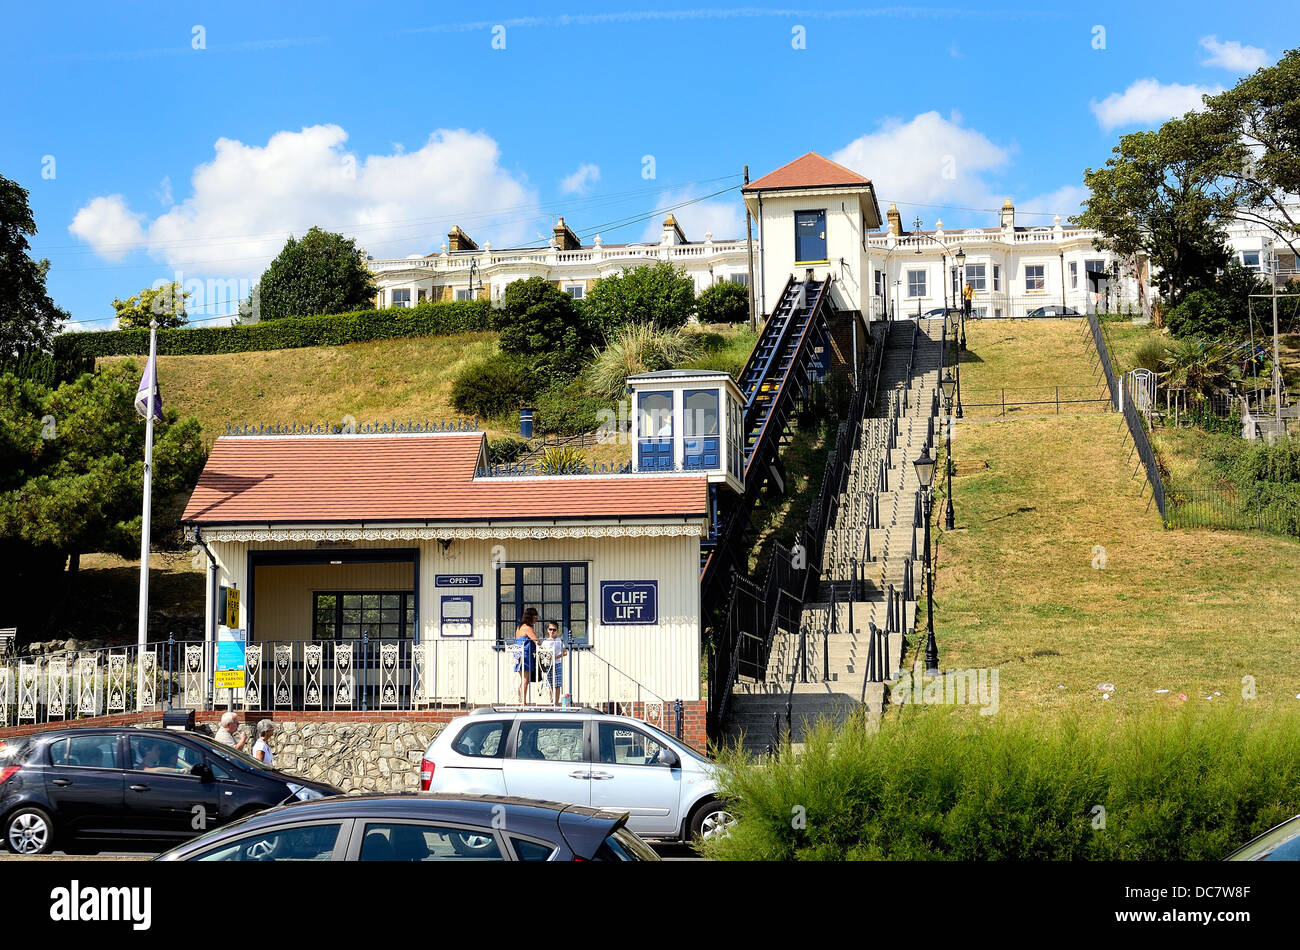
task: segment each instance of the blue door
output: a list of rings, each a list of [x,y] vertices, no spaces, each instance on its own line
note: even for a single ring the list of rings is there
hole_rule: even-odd
[[[796,263],[827,261],[826,222],[825,210],[821,211],[795,212],[795,225]]]

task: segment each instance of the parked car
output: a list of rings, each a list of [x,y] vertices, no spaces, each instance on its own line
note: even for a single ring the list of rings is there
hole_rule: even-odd
[[[78,728],[43,732],[0,747],[0,826],[8,849],[19,854],[42,854],[58,848],[75,853],[90,853],[121,841],[177,842],[257,811],[292,800],[305,800],[342,793],[340,789],[274,769],[198,733],[155,729]]]
[[[507,861],[659,861],[658,855],[626,827],[627,813],[552,802],[530,801],[512,797],[410,793],[349,796],[292,804],[262,812],[195,839],[157,857],[158,861],[401,861],[484,860]]]
[[[1076,316],[1083,316],[1080,312],[1073,308],[1056,305],[1048,305],[1032,310],[1026,314],[1026,318],[1047,317]]]
[[[586,708],[537,710],[525,708],[495,707],[480,709],[452,721],[430,744],[421,763],[421,785],[425,790],[448,793],[508,795],[609,808],[629,814],[628,828],[646,838],[688,840],[725,833],[733,819],[719,795],[713,764],[685,743],[642,721]]]
[[[1233,861],[1300,861],[1300,814],[1280,824],[1242,846],[1227,856],[1224,860]]]
[[[962,313],[962,308],[958,307],[951,307],[945,308],[941,307],[932,309],[923,313],[923,318],[938,318],[947,315],[958,315]]]

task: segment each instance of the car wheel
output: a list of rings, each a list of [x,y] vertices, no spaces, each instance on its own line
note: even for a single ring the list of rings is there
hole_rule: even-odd
[[[488,835],[478,835],[462,832],[454,832],[448,836],[453,847],[457,853],[465,857],[477,857],[487,853],[495,851],[495,841],[493,837]]]
[[[692,837],[707,840],[724,837],[728,834],[735,820],[733,816],[720,801],[711,801],[696,810],[692,816],[691,825],[691,831]]]
[[[5,823],[5,844],[14,853],[24,855],[48,854],[53,848],[53,827],[51,817],[42,809],[30,806],[21,808],[10,814]]]

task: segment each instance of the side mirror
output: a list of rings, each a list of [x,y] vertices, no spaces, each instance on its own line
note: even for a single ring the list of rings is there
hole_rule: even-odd
[[[670,768],[677,768],[680,764],[680,759],[676,752],[667,747],[663,747],[658,754],[657,759],[658,764]]]
[[[192,767],[191,774],[196,775],[206,782],[214,780],[214,774],[210,766],[203,762],[201,762]]]

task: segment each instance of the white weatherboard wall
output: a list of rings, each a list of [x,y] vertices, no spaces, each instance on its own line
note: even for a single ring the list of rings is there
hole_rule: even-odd
[[[806,270],[811,266],[815,278],[834,277],[833,299],[837,309],[865,311],[866,294],[863,279],[865,264],[863,210],[859,192],[809,189],[790,195],[764,193],[761,197],[762,308],[768,315],[779,301],[781,290],[792,273],[797,279],[804,279]],[[828,263],[807,265],[797,261],[795,254],[795,212],[821,210],[826,212]]]
[[[471,595],[474,599],[474,657],[479,656],[496,637],[496,580],[493,556],[507,563],[588,562],[588,611],[592,649],[597,656],[667,701],[701,699],[700,645],[699,536],[688,535],[530,540],[512,539],[454,540],[445,552],[438,541],[356,541],[351,547],[334,549],[350,552],[399,548],[419,548],[419,618],[421,643],[464,644],[465,638],[441,638],[439,631],[441,594]],[[658,624],[652,625],[603,626],[600,621],[600,585],[601,581],[653,580],[658,582]],[[319,551],[311,541],[207,541],[218,561],[218,585],[236,584],[245,593],[241,600],[241,625],[248,626],[248,551]],[[441,588],[434,586],[437,574],[483,574],[482,588]],[[507,651],[492,654],[503,684],[512,682],[511,660]],[[302,597],[302,638],[310,636],[311,608],[309,596]],[[276,631],[253,630],[253,640],[287,639],[282,621]],[[254,610],[270,594],[263,589],[272,574],[264,571],[254,592]],[[345,573],[357,566],[345,564],[337,568]]]

